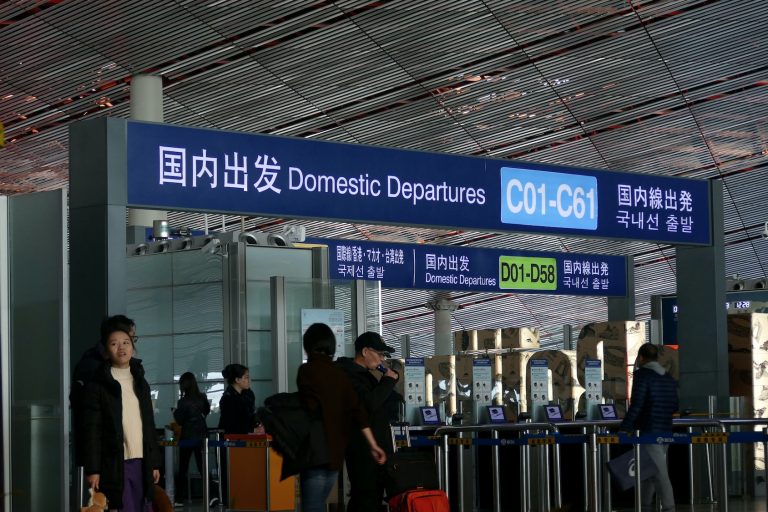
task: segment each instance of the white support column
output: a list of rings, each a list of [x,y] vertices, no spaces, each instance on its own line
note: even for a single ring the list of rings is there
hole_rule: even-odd
[[[435,355],[451,355],[454,353],[451,317],[452,313],[458,308],[457,304],[447,299],[443,298],[427,302],[427,307],[434,311],[435,339]]]
[[[131,85],[131,97],[130,101],[131,111],[131,119],[141,121],[164,122],[162,77],[157,75],[137,75],[132,78]],[[153,227],[153,220],[167,220],[167,212],[158,210],[129,209],[128,216],[128,226],[136,226]]]

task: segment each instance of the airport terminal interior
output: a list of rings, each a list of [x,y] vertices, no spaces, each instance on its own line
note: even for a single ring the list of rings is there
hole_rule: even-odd
[[[768,3],[758,0],[11,0],[0,4],[0,407],[2,418],[2,509],[6,511],[77,511],[87,502],[85,472],[76,461],[71,407],[72,373],[84,352],[98,344],[102,319],[122,313],[136,322],[135,348],[145,370],[162,458],[160,484],[175,510],[302,510],[298,478],[280,479],[281,454],[262,433],[237,437],[218,429],[225,365],[245,365],[257,407],[277,392],[295,392],[298,367],[306,360],[301,336],[312,323],[327,323],[336,335],[336,356],[355,357],[355,339],[365,331],[379,332],[389,349],[380,354],[397,374],[398,408],[390,443],[427,456],[452,511],[637,511],[648,463],[633,464],[626,488],[612,462],[663,444],[678,511],[766,511],[768,420]],[[632,401],[635,362],[644,343],[657,345],[659,365],[678,382],[679,405],[671,432],[653,436],[619,431]],[[179,498],[179,432],[174,430],[181,375],[191,371],[210,405],[204,468],[191,464],[185,498]],[[343,472],[328,499],[328,510],[342,511],[349,496],[350,480]]]

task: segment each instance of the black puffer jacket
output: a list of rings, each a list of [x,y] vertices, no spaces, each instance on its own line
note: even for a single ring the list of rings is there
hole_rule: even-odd
[[[124,443],[122,421],[122,400],[120,384],[112,377],[110,363],[106,362],[96,370],[93,381],[86,388],[84,425],[86,442],[84,462],[86,475],[100,474],[99,490],[106,495],[110,509],[122,509],[122,502],[124,471]],[[134,391],[138,399],[142,422],[143,450],[143,479],[146,499],[151,500],[154,494],[153,469],[160,469],[160,451],[155,430],[153,411],[149,386],[144,377],[144,371],[139,359],[131,359],[130,368],[134,381]]]
[[[210,405],[204,394],[200,396],[185,396],[180,399],[173,414],[175,420],[181,427],[181,439],[203,439],[207,437],[207,430],[206,417],[210,411]]]
[[[248,434],[252,432],[257,425],[255,402],[255,394],[249,389],[243,389],[239,394],[232,385],[228,385],[219,402],[220,414],[219,428],[224,430],[225,434]]]

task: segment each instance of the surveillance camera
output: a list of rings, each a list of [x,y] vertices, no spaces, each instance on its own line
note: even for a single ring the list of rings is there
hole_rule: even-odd
[[[216,254],[219,250],[221,246],[221,241],[217,238],[211,238],[202,246],[200,250],[205,253]]]
[[[764,225],[763,231],[762,231],[761,235],[762,239],[768,239],[768,221],[766,221]]]
[[[243,242],[247,245],[259,245],[259,241],[257,236],[255,234],[247,232],[239,234],[239,242]]]
[[[286,238],[279,234],[275,234],[271,233],[268,237],[269,244],[274,246],[281,247],[289,247],[292,245]]]

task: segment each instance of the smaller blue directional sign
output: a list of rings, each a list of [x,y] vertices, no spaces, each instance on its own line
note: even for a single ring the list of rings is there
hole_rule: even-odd
[[[465,247],[407,244],[350,240],[314,239],[307,241],[329,246],[330,274],[332,279],[380,280],[383,287],[495,292],[537,293],[565,295],[622,296],[626,295],[626,257],[620,256],[585,254],[570,254]]]

